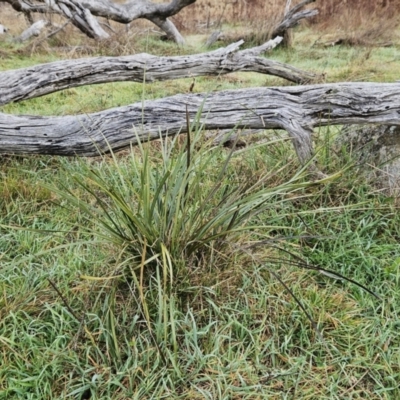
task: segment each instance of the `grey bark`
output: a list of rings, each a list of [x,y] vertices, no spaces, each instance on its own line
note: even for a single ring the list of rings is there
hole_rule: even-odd
[[[277,38],[258,47],[241,51],[238,50],[243,41],[238,42],[211,52],[187,56],[159,57],[143,53],[131,56],[86,58],[70,60],[66,60],[15,70],[0,72],[0,106],[12,102],[20,101],[44,95],[65,89],[79,86],[110,82],[123,81],[148,82],[206,75],[219,75],[237,71],[252,71],[281,77],[297,83],[308,82],[318,78],[317,75],[297,69],[289,65],[266,59],[257,55],[274,47],[282,38]]]
[[[47,14],[51,13],[63,15],[72,22],[75,26],[91,38],[100,39],[104,39],[110,36],[103,30],[98,22],[89,9],[85,8],[81,1],[73,0],[10,0],[0,0],[0,2],[4,2],[9,3],[16,11],[23,12],[28,17],[35,13]]]
[[[290,87],[256,88],[223,91],[206,94],[182,94],[162,99],[129,105],[91,114],[57,117],[21,116],[8,115],[0,113],[0,153],[71,155],[94,156],[111,149],[117,150],[136,143],[140,140],[150,140],[186,132],[186,107],[191,120],[200,112],[200,121],[207,130],[239,128],[254,129],[285,129],[291,137],[298,156],[302,163],[306,163],[313,155],[311,135],[315,126],[355,124],[379,124],[400,126],[400,84],[356,83],[340,83]]]
[[[144,18],[149,20],[155,24],[166,33],[168,37],[181,45],[185,41],[175,26],[168,18],[176,14],[183,8],[195,2],[197,0],[173,0],[166,4],[162,3],[156,3],[145,0],[137,0],[119,4],[109,0],[4,0],[0,0],[0,2],[7,2],[17,11],[28,13],[55,13],[63,15],[71,19],[73,24],[90,37],[98,39],[102,39],[109,36],[100,26],[95,17],[104,17],[122,23],[127,24],[138,18]]]

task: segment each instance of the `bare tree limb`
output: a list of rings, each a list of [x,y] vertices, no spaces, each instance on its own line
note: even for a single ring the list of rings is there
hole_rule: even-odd
[[[45,4],[35,4],[31,2],[27,1],[17,0],[0,0],[0,2],[2,2],[9,3],[16,11],[21,12],[25,14],[34,13],[40,13],[44,14],[50,12],[49,7]]]
[[[285,14],[283,19],[274,30],[272,34],[273,38],[277,36],[285,36],[289,29],[293,28],[298,24],[300,20],[312,17],[318,14],[318,10],[314,9],[301,11],[299,11],[307,5],[316,1],[317,0],[305,0],[300,3],[291,9],[287,11],[288,5],[290,6],[289,1],[286,6]]]
[[[150,20],[163,31],[164,31],[169,39],[173,39],[178,45],[182,45],[186,42],[185,41],[183,37],[175,26],[169,19],[165,19],[156,17],[154,17]]]
[[[282,36],[287,30],[296,26],[301,19],[310,18],[317,15],[318,14],[318,10],[314,9],[312,10],[307,10],[294,14],[292,18],[283,20],[274,30],[272,36],[273,37],[278,36]]]
[[[109,38],[109,34],[103,30],[100,25],[96,18],[92,15],[91,11],[83,6],[82,2],[78,2],[74,0],[56,0],[50,6],[64,16],[69,20],[71,20],[74,25],[88,36],[95,39],[105,39]]]
[[[11,102],[15,102],[41,96],[61,90],[78,86],[120,81],[148,82],[208,75],[216,76],[237,71],[246,71],[257,72],[281,77],[297,83],[309,82],[318,78],[315,74],[297,69],[292,66],[257,56],[261,53],[276,46],[282,38],[276,38],[261,46],[241,51],[238,50],[243,41],[238,42],[211,52],[187,56],[159,57],[143,53],[130,56],[85,58],[59,61],[11,71],[0,72],[0,106]]]
[[[129,105],[91,114],[59,117],[15,116],[0,113],[0,153],[70,155],[93,156],[111,149],[117,150],[137,143],[138,140],[156,139],[162,136],[173,135],[186,132],[186,106],[191,120],[201,110],[200,121],[207,130],[239,128],[254,129],[286,129],[291,137],[298,156],[302,163],[308,162],[313,153],[311,135],[313,128],[318,126],[354,124],[367,124],[400,125],[400,83],[340,83],[303,86],[266,88],[252,88],[215,92],[207,94],[182,94],[162,99]]]
[[[301,9],[311,3],[315,2],[317,0],[304,0],[289,10],[288,9],[291,5],[291,1],[287,0],[286,3],[284,14],[282,19],[272,31],[272,33],[266,32],[264,36],[274,38],[278,36],[283,37],[283,41],[281,42],[281,46],[291,47],[292,36],[291,28],[295,27],[301,20],[312,17],[318,14],[319,11],[317,9],[313,9],[301,11]],[[247,37],[254,38],[254,33],[250,33]],[[217,40],[218,36],[214,37],[208,40]]]
[[[304,0],[298,4],[288,11],[285,15],[286,18],[291,18],[297,13],[300,11],[306,6],[312,3],[316,2],[316,0]]]
[[[284,15],[288,14],[288,13],[290,9],[292,0],[287,0],[285,8]]]
[[[173,23],[168,18],[178,13],[183,8],[195,2],[197,0],[173,0],[168,3],[156,3],[151,1],[143,0],[128,1],[122,4],[114,2],[110,0],[54,0],[50,1],[42,0],[0,0],[0,2],[7,2],[17,11],[26,13],[54,13],[63,15],[71,19],[74,25],[90,37],[98,39],[107,38],[109,35],[101,27],[94,17],[102,17],[122,23],[127,24],[139,18],[144,18],[149,20],[155,24],[166,33],[169,38],[180,44],[185,43],[183,38]]]
[[[72,20],[68,20],[62,25],[57,27],[46,36],[43,40],[46,40],[55,35],[66,27],[71,21]]]

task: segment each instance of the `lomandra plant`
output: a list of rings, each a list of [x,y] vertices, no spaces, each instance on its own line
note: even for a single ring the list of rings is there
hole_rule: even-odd
[[[115,250],[117,260],[113,273],[98,277],[85,276],[85,279],[110,281],[115,278],[123,278],[132,290],[132,295],[136,298],[151,338],[165,364],[169,355],[175,359],[178,353],[178,341],[173,311],[179,300],[175,293],[185,291],[188,287],[181,280],[187,281],[191,270],[200,271],[206,266],[217,269],[230,262],[239,254],[261,265],[265,265],[269,262],[254,256],[251,249],[255,246],[269,246],[269,240],[260,240],[269,236],[272,231],[287,232],[288,226],[279,226],[279,208],[285,215],[285,202],[292,202],[307,195],[305,189],[324,182],[307,180],[307,167],[300,169],[285,181],[280,178],[286,166],[278,165],[272,170],[259,171],[239,167],[244,159],[255,150],[250,147],[236,152],[235,145],[228,150],[221,144],[213,144],[212,140],[205,140],[201,125],[195,120],[183,144],[179,137],[161,138],[158,143],[159,149],[149,143],[142,143],[139,139],[137,148],[133,149],[128,157],[106,156],[98,164],[81,161],[79,170],[71,176],[79,188],[70,189],[65,184],[53,190],[74,210],[78,209],[85,221],[79,228],[80,232],[86,231],[95,238],[94,243],[103,242]],[[301,302],[276,273],[268,267],[271,274],[286,288],[317,330],[317,326]],[[323,272],[323,268],[313,268],[295,255],[275,246],[276,250],[293,257],[295,261],[288,264],[299,267],[313,269]],[[114,332],[106,342],[118,343],[112,319],[106,332]],[[109,311],[107,315],[114,315],[115,311],[110,305],[104,305]],[[270,259],[269,264],[279,263],[282,259]],[[172,354],[165,347],[169,342],[173,348]],[[253,241],[251,245],[244,243],[249,240]]]
[[[160,150],[152,154],[153,146],[139,142],[137,148],[132,150],[128,159],[120,159],[114,154],[97,165],[80,162],[79,172],[72,175],[81,190],[72,190],[64,186],[52,189],[71,206],[77,208],[88,222],[79,228],[87,229],[99,239],[115,247],[122,255],[124,262],[134,274],[146,273],[159,266],[172,277],[183,269],[195,267],[213,254],[224,252],[228,243],[236,243],[245,232],[261,229],[268,230],[268,226],[259,226],[253,222],[256,215],[287,199],[286,195],[291,193],[290,200],[301,190],[316,183],[304,179],[305,169],[298,171],[286,183],[272,184],[279,169],[259,173],[257,177],[241,176],[231,164],[236,149],[225,150],[222,143],[215,145],[205,139],[200,125],[195,123],[183,146],[178,137],[159,139]]]

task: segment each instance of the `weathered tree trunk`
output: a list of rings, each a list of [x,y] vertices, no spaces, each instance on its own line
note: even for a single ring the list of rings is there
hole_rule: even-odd
[[[58,117],[18,116],[0,114],[0,153],[30,154],[77,155],[93,156],[111,149],[117,150],[135,143],[139,140],[156,139],[162,136],[173,135],[186,132],[186,108],[192,121],[200,109],[200,121],[207,130],[239,128],[260,129],[285,129],[290,135],[301,163],[307,162],[313,154],[311,135],[314,127],[319,126],[353,124],[379,124],[400,126],[400,84],[358,83],[339,83],[291,87],[253,88],[215,92],[207,94],[182,94],[158,100],[144,102],[90,114]]]
[[[82,59],[66,60],[15,70],[0,72],[0,106],[9,103],[29,99],[65,89],[74,87],[108,82],[123,81],[147,82],[208,75],[219,75],[237,71],[252,71],[281,77],[297,83],[304,83],[317,79],[318,75],[297,69],[289,65],[266,59],[257,55],[272,48],[278,44],[281,38],[277,38],[258,47],[239,51],[238,50],[243,41],[238,42],[212,52],[195,55],[170,57],[159,57],[147,54],[139,54],[131,56],[86,58]]]
[[[51,2],[43,0],[0,0],[0,2],[4,2],[8,3],[17,11],[27,13],[54,13],[62,15],[71,20],[73,24],[90,37],[97,39],[103,39],[109,37],[108,33],[103,30],[95,17],[104,17],[118,22],[127,24],[137,19],[142,18],[148,19],[165,32],[169,38],[179,44],[183,44],[185,41],[175,26],[168,18],[176,14],[183,8],[195,2],[197,0],[173,0],[169,3],[156,3],[145,0],[141,0],[129,1],[123,4],[116,3],[109,0],[52,0]]]

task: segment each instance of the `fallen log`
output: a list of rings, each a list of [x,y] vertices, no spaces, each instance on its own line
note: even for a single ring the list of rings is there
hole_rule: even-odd
[[[30,99],[65,89],[86,85],[120,81],[149,82],[208,75],[216,76],[238,71],[248,71],[278,76],[297,83],[308,83],[320,77],[316,74],[300,70],[292,66],[257,56],[261,53],[271,49],[277,45],[282,38],[277,38],[255,48],[238,51],[243,40],[228,46],[211,52],[187,56],[159,57],[144,53],[130,56],[112,57],[98,57],[59,61],[16,70],[5,71],[0,73],[0,106],[10,103]]]
[[[313,154],[311,135],[314,127],[331,125],[364,124],[400,125],[400,83],[338,83],[290,87],[250,88],[198,94],[181,94],[153,101],[147,101],[91,114],[59,117],[17,116],[0,113],[0,153],[27,154],[38,154],[95,156],[102,152],[122,149],[141,140],[157,139],[163,136],[186,133],[186,108],[192,121],[198,112],[203,128],[209,130],[240,128],[255,129],[285,129],[291,137],[298,156],[302,163],[307,162]]]

